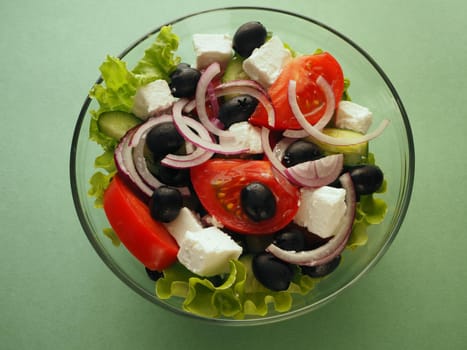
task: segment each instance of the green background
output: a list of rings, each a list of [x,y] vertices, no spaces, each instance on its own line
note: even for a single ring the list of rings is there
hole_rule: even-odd
[[[467,349],[467,281],[466,254],[467,242],[465,206],[467,191],[465,154],[467,125],[466,111],[467,41],[465,18],[467,1],[353,0],[261,1],[240,3],[236,1],[58,0],[0,1],[0,97],[1,107],[0,146],[0,349],[237,349],[241,348],[304,349]],[[100,261],[81,229],[72,202],[68,171],[69,150],[75,121],[88,90],[98,76],[97,68],[107,53],[116,55],[137,38],[161,24],[194,11],[216,7],[248,4],[282,8],[315,18],[346,34],[370,54],[387,73],[403,100],[413,128],[417,158],[415,183],[411,205],[405,221],[392,247],[376,267],[355,285],[330,303],[309,315],[267,326],[243,328],[220,327],[177,316],[151,304],[129,289]]]

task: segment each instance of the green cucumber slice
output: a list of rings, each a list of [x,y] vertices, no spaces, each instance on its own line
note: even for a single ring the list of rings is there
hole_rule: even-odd
[[[222,77],[222,82],[225,83],[231,81],[243,79],[249,79],[248,75],[244,72],[242,65],[244,60],[243,58],[237,55],[234,55],[227,65],[224,73]]]
[[[323,150],[326,155],[341,153],[344,155],[344,165],[352,166],[367,163],[369,147],[367,142],[346,146],[338,146],[326,144],[319,141],[310,136],[306,139],[314,143]],[[342,129],[334,128],[325,128],[321,131],[327,135],[338,138],[357,138],[362,136],[362,134],[354,131]]]
[[[97,122],[100,131],[106,135],[115,139],[120,140],[125,134],[128,130],[141,123],[141,120],[137,118],[137,117],[130,113],[118,111],[108,111],[110,112],[105,112],[100,115]]]

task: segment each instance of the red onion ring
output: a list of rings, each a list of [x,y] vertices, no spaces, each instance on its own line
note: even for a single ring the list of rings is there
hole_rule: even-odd
[[[343,154],[334,154],[312,161],[306,161],[285,169],[285,174],[289,180],[299,186],[308,187],[312,187],[314,188],[324,186],[329,184],[338,178],[343,168],[343,161],[344,159]]]
[[[356,199],[354,187],[349,173],[344,173],[339,179],[343,187],[346,191],[346,200],[347,208],[340,226],[333,237],[323,245],[315,249],[307,251],[298,251],[300,252],[283,250],[274,244],[270,244],[265,250],[282,260],[294,264],[305,266],[317,266],[329,262],[341,253],[344,249],[351,233],[355,214]]]
[[[120,141],[116,148],[114,152],[114,160],[119,173],[123,175],[126,180],[131,183],[144,195],[149,198],[152,195],[153,191],[141,177],[137,171],[135,165],[133,158],[132,151],[132,147],[129,146],[129,143],[136,129],[130,129]]]
[[[300,110],[296,98],[296,81],[290,80],[288,88],[288,100],[293,113],[299,123],[308,134],[321,142],[338,146],[346,146],[366,142],[375,138],[381,134],[390,122],[388,119],[384,119],[377,128],[372,132],[357,138],[337,138],[324,134],[308,122]],[[318,85],[324,78],[320,76],[317,80]],[[291,137],[291,133],[287,133],[287,137]]]
[[[179,99],[173,106],[173,120],[178,130],[183,137],[187,140],[192,143],[196,146],[209,151],[222,154],[238,154],[247,152],[249,148],[230,146],[222,146],[219,144],[215,143],[211,140],[207,140],[201,137],[191,130],[187,124],[186,120],[182,113],[184,106],[188,103],[188,99]]]
[[[195,97],[196,103],[196,108],[198,116],[201,122],[206,128],[210,132],[215,135],[230,138],[233,136],[230,132],[223,130],[210,119],[207,113],[206,106],[206,96],[211,89],[211,93],[209,95],[209,101],[216,100],[215,104],[217,105],[217,100],[214,94],[214,88],[210,87],[211,83],[215,76],[219,74],[221,70],[220,66],[217,62],[213,62],[215,63],[210,64],[202,74],[199,80],[197,85]]]
[[[187,168],[195,166],[203,163],[211,158],[215,153],[199,147],[196,147],[194,151],[186,155],[182,155],[168,154],[161,162],[162,165],[168,166],[176,168]],[[186,124],[197,132],[199,136],[207,141],[212,141],[212,137],[204,127],[204,126],[195,120],[191,118],[187,117],[183,117]]]

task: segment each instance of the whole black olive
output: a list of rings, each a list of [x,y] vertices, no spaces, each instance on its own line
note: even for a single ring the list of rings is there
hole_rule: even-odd
[[[255,110],[259,101],[249,95],[238,95],[228,100],[220,105],[218,117],[223,124],[225,129],[228,129],[232,124],[248,120],[248,119]]]
[[[179,134],[173,122],[168,122],[160,123],[151,129],[148,133],[146,137],[146,144],[148,148],[153,154],[154,158],[157,159],[162,158],[168,154],[176,152],[180,147],[184,145],[185,141],[183,137]]]
[[[244,187],[241,191],[240,195],[241,205],[243,210],[250,219],[257,222],[271,218],[276,214],[276,200],[272,191],[265,185],[259,182],[252,182]]]
[[[151,197],[149,205],[151,215],[155,220],[167,223],[173,221],[178,215],[183,205],[183,197],[178,189],[173,188],[168,186],[161,186],[154,191]]]
[[[286,167],[290,167],[302,162],[315,160],[321,158],[323,155],[323,153],[319,147],[313,143],[303,140],[298,140],[289,145],[285,151],[283,157],[282,162]]]
[[[299,230],[289,229],[291,230],[285,230],[280,232],[275,235],[274,240],[275,245],[285,250],[294,251],[301,251],[305,250],[306,246],[306,240],[303,232]]]
[[[266,252],[262,252],[254,256],[252,263],[252,269],[255,277],[262,285],[271,290],[278,291],[287,290],[293,277],[293,267],[289,264],[280,260],[271,254]]]
[[[265,27],[259,22],[253,22],[255,21],[245,23],[238,28],[234,35],[233,40],[233,49],[241,56],[246,58],[250,56],[254,49],[259,47],[265,43],[267,35],[267,31]]]
[[[171,90],[172,95],[176,97],[190,97],[195,95],[197,85],[201,75],[200,71],[196,69],[191,67],[185,63],[180,63],[175,70],[169,75],[170,81],[169,86]]]
[[[315,266],[301,266],[302,273],[303,273],[311,277],[322,277],[329,274],[335,270],[338,266],[339,265],[341,260],[341,256],[339,255],[327,263]]]
[[[353,167],[350,171],[350,175],[352,179],[355,189],[356,193],[360,195],[366,195],[371,194],[378,190],[381,186],[384,180],[384,176],[382,170],[378,166],[367,164],[369,165],[359,166]]]

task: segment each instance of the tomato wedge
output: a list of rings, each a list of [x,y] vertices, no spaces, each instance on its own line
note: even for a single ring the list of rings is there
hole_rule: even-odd
[[[166,229],[163,224],[156,221],[151,217],[148,206],[133,192],[119,175],[117,174],[112,180],[104,194],[103,202],[106,215],[111,226],[125,247],[143,264],[149,269],[160,271],[174,263],[177,260],[178,246],[174,239]]]
[[[246,234],[266,234],[275,232],[281,229],[291,222],[298,209],[299,199],[299,190],[281,175],[274,172],[268,160],[212,159],[191,169],[191,178],[193,186],[200,201],[206,210],[227,228],[236,232]],[[276,209],[273,217],[259,221],[253,221],[246,215],[241,205],[240,194],[244,187],[253,182],[260,182],[268,187],[272,192],[276,201]]]
[[[276,130],[295,129],[301,128],[294,116],[288,102],[287,92],[289,81],[294,79],[297,83],[297,101],[301,110],[311,124],[315,124],[323,115],[326,107],[326,102],[324,94],[316,84],[317,78],[322,75],[331,86],[335,97],[336,106],[341,99],[344,89],[344,80],[342,68],[336,59],[330,53],[324,52],[323,53],[301,56],[292,59],[283,69],[280,75],[268,90],[275,112],[275,124],[269,127],[267,113],[263,105],[260,103],[248,121],[254,125],[263,126]]]

